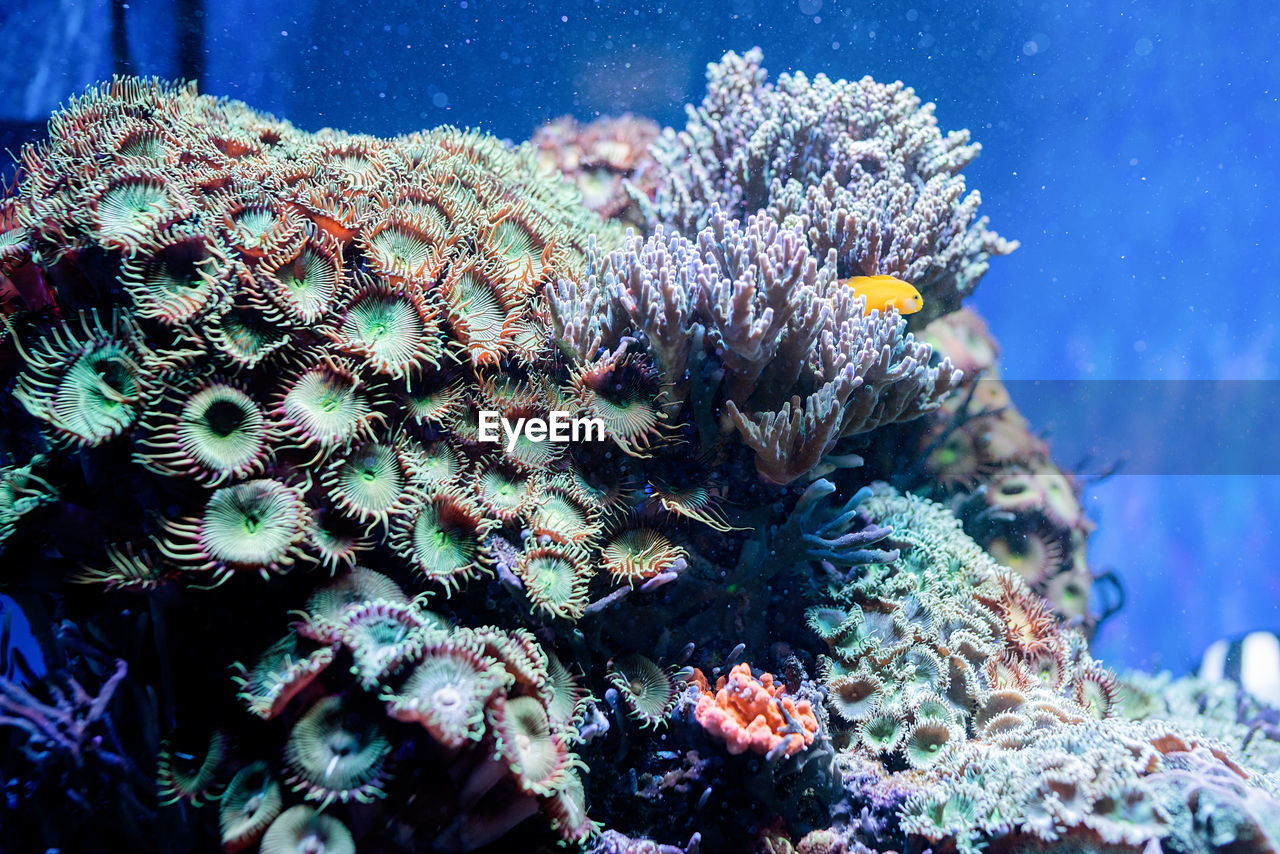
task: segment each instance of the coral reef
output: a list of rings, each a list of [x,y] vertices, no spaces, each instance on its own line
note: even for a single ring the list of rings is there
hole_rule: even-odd
[[[924,296],[923,323],[957,308],[986,271],[989,256],[1009,253],[1018,245],[997,236],[976,213],[981,198],[976,191],[966,194],[961,171],[981,150],[965,131],[941,134],[930,103],[923,106],[913,91],[900,83],[880,84],[868,77],[853,82],[797,73],[780,75],[776,83],[768,83],[759,49],[741,55],[731,52],[707,69],[707,94],[698,108],[690,107],[685,129],[664,131],[652,148],[662,174],[648,213],[651,220],[690,235],[707,226],[717,209],[736,219],[764,210],[780,225],[793,225],[806,235],[815,258],[834,250],[839,277],[886,274],[911,282]]]
[[[1077,484],[1057,469],[994,379],[995,345],[974,315],[952,312],[1007,243],[989,231],[959,173],[978,151],[963,132],[944,137],[909,88],[792,75],[768,85],[756,50],[710,66],[708,97],[678,134],[633,118],[550,125],[521,147],[448,127],[387,139],[328,130],[313,133],[187,86],[124,78],[94,88],[51,118],[48,139],[23,149],[19,184],[0,201],[0,530],[5,592],[27,620],[36,649],[14,647],[7,607],[0,630],[0,744],[6,752],[0,843],[6,850],[477,851],[525,850],[838,852],[952,850],[1273,850],[1277,840],[1277,714],[1219,686],[1116,676],[1089,656],[1085,520]],[[841,279],[866,273],[903,276],[924,294],[924,315],[872,310]],[[592,426],[561,441],[551,433],[561,415]]]
[[[767,755],[793,755],[810,746],[819,730],[819,720],[807,700],[796,701],[780,686],[774,684],[773,676],[767,672],[756,678],[745,663],[734,667],[727,677],[718,678],[715,692],[706,689],[698,700],[694,715],[701,726],[724,741],[730,754],[739,754],[748,750]]]
[[[864,300],[836,281],[833,266],[813,256],[801,231],[756,214],[739,223],[713,207],[707,225],[693,240],[660,228],[651,238],[628,237],[623,247],[607,255],[592,247],[585,279],[561,279],[547,295],[560,345],[587,371],[618,363],[638,335],[665,382],[664,398],[686,406],[705,446],[730,429],[754,454],[758,472],[772,482],[786,484],[816,468],[839,440],[916,417],[935,407],[961,377],[946,360],[930,367],[931,350],[908,333],[897,311],[863,313]]]
[[[1034,434],[999,378],[999,347],[984,322],[971,309],[962,309],[932,322],[920,336],[956,364],[965,376],[955,393],[919,423],[915,472],[899,468],[894,479],[950,504],[965,524],[965,530],[1002,564],[1014,570],[1063,617],[1077,622],[1088,634],[1109,614],[1090,609],[1090,592],[1096,578],[1087,561],[1087,542],[1094,525],[1081,508],[1081,483],[1061,470],[1051,459],[1047,443]]]
[[[897,819],[903,832],[937,843],[949,840],[960,850],[978,850],[992,840],[1025,848],[1045,845],[1134,848],[1156,843],[1180,851],[1205,850],[1229,837],[1244,845],[1274,844],[1280,780],[1221,742],[1170,722],[1120,720],[1117,678],[1089,657],[1082,635],[1051,620],[1042,603],[1013,571],[1000,566],[961,531],[960,522],[940,505],[880,487],[860,504],[869,521],[892,527],[903,554],[892,564],[873,565],[834,592],[831,604],[848,614],[827,639],[831,652],[824,667],[834,710],[851,724],[847,762],[856,759],[864,771],[910,781],[911,795],[899,806]],[[1203,821],[1211,809],[1220,832]]]
[[[529,142],[536,148],[540,165],[547,173],[558,172],[573,181],[581,193],[583,204],[603,217],[639,227],[646,225],[633,193],[647,199],[656,191],[658,171],[649,147],[660,132],[660,127],[650,119],[626,114],[617,117],[603,116],[581,126],[570,116],[561,117],[536,129]]]

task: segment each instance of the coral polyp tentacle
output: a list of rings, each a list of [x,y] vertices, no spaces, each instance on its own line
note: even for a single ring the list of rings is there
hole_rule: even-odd
[[[319,700],[293,725],[285,747],[285,759],[290,773],[285,782],[295,791],[302,793],[306,799],[320,801],[322,808],[333,802],[367,802],[386,796],[383,788],[390,776],[385,767],[387,756],[393,747],[377,724],[354,712],[341,697],[331,696]]]
[[[263,575],[287,571],[304,553],[302,547],[309,521],[309,513],[299,490],[273,479],[258,479],[224,487],[212,493],[200,514],[165,523],[166,535],[157,546],[163,556],[178,563],[185,571],[212,572],[215,584],[220,584],[239,572],[253,572]]]
[[[359,285],[343,298],[345,306],[333,331],[328,333],[339,349],[352,355],[374,372],[405,380],[432,367],[438,369],[443,351],[439,333],[438,310],[430,306],[419,290],[362,278]]]
[[[134,425],[157,385],[146,361],[152,355],[140,346],[141,332],[127,317],[114,316],[109,326],[104,326],[95,312],[80,316],[77,331],[68,323],[49,330],[39,341],[21,348],[24,367],[13,395],[31,414],[47,424],[56,439],[75,445],[96,446],[123,433]]]
[[[480,507],[473,498],[457,490],[424,491],[416,487],[406,490],[402,508],[397,512],[390,542],[397,553],[427,580],[441,583],[448,589],[453,589],[466,580],[486,571],[491,559],[483,542],[487,534],[499,524],[496,520],[485,518]]]
[[[238,382],[219,378],[192,378],[166,389],[161,409],[144,424],[145,436],[137,442],[135,457],[146,468],[164,475],[187,476],[212,485],[262,472],[276,437],[263,411]]]

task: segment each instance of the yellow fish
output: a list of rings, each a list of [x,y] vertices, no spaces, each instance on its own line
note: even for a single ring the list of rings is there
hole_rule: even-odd
[[[915,287],[908,283],[888,275],[875,275],[873,276],[859,276],[845,279],[840,281],[854,290],[855,295],[866,297],[865,313],[870,314],[874,309],[884,312],[895,307],[900,314],[905,315],[917,312],[923,307],[923,297]]]

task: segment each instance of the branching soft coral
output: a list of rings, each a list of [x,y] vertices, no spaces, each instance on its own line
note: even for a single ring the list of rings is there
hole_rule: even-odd
[[[834,250],[840,276],[889,274],[912,282],[925,297],[923,321],[957,308],[986,271],[989,256],[1009,253],[1018,245],[1000,238],[975,214],[980,201],[977,191],[966,194],[961,171],[981,150],[964,130],[944,135],[938,130],[932,104],[923,104],[903,83],[880,84],[868,77],[854,82],[798,73],[781,75],[775,85],[768,83],[759,48],[741,55],[731,52],[707,69],[708,91],[700,107],[690,108],[685,130],[665,132],[652,147],[662,173],[649,219],[690,233],[705,227],[720,209],[739,219],[764,209],[778,223],[798,225],[819,258]]]
[[[610,359],[629,342],[628,333],[640,333],[678,403],[687,403],[705,444],[729,429],[755,453],[757,470],[769,480],[785,484],[814,469],[839,439],[913,418],[937,406],[961,376],[947,361],[931,367],[931,348],[915,340],[896,311],[863,313],[861,301],[836,281],[834,265],[811,253],[802,232],[758,215],[739,223],[713,207],[706,227],[693,240],[661,229],[647,240],[631,236],[622,248],[606,255],[590,248],[588,274],[584,280],[561,279],[547,295],[560,345],[577,361],[588,363]]]

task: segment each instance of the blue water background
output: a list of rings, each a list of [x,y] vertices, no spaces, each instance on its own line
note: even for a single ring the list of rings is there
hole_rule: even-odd
[[[632,110],[671,126],[683,124],[683,104],[701,98],[704,66],[727,50],[761,46],[771,75],[796,69],[838,77],[901,78],[935,103],[942,128],[968,127],[986,149],[967,174],[995,228],[1024,245],[1013,257],[998,259],[973,300],[1003,344],[1005,377],[1024,380],[1280,380],[1280,231],[1278,154],[1280,73],[1272,54],[1280,31],[1280,5],[1256,0],[1213,2],[892,3],[803,0],[688,3],[549,2],[508,4],[468,0],[445,3],[212,0],[205,4],[206,67],[201,90],[242,99],[312,130],[325,125],[386,135],[446,123],[478,127],[518,141],[545,120],[570,112],[582,119]],[[1185,668],[1213,638],[1256,628],[1280,629],[1279,478],[1259,475],[1176,475],[1146,472],[1123,474],[1087,488],[1088,509],[1100,524],[1090,552],[1093,564],[1118,569],[1130,593],[1126,612],[1104,627],[1095,649],[1111,663]],[[61,100],[111,72],[110,2],[5,0],[0,24],[0,118],[15,126],[42,119]],[[177,74],[174,0],[131,0],[126,6],[129,54],[139,74]],[[1174,432],[1174,452],[1196,458],[1214,437]],[[1224,408],[1221,419],[1250,417]]]

